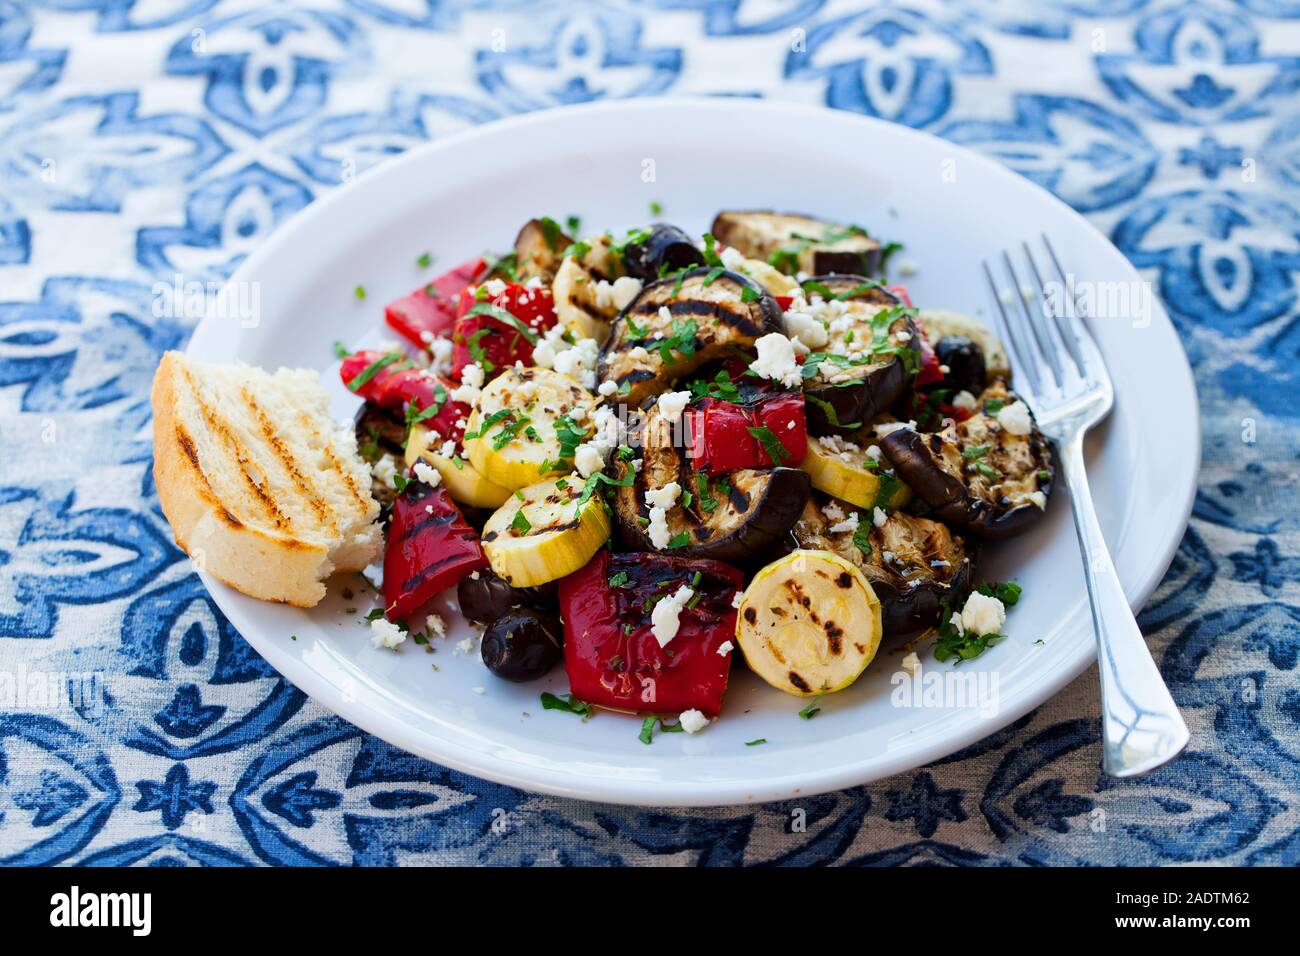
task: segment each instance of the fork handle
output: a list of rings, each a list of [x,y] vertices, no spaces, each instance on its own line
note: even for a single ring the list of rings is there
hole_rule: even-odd
[[[1150,772],[1176,756],[1188,743],[1189,731],[1152,657],[1118,579],[1098,522],[1089,489],[1080,434],[1059,450],[1070,493],[1097,642],[1102,708],[1103,769],[1109,776],[1126,777]]]

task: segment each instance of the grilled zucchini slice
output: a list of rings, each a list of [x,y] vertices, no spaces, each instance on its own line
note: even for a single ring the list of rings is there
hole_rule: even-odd
[[[774,298],[752,280],[736,273],[715,268],[700,267],[648,284],[615,320],[601,353],[598,378],[618,383],[623,402],[634,407],[705,364],[728,354],[732,348],[750,348],[761,335],[780,330],[781,311]]]
[[[506,369],[484,388],[468,420],[464,446],[470,464],[491,483],[513,490],[537,483],[547,474],[570,470],[572,456],[577,444],[573,432],[580,437],[588,433],[585,424],[575,424],[574,413],[579,409],[577,422],[585,423],[596,404],[594,396],[573,379],[561,373],[541,368],[512,367]]]
[[[852,684],[875,656],[883,633],[880,602],[862,572],[851,562],[829,551],[798,549],[761,569],[743,594],[739,608],[736,636],[748,666],[766,682],[787,693],[804,697],[837,692]]]
[[[493,571],[514,588],[534,587],[569,575],[585,565],[610,536],[611,526],[604,503],[599,495],[592,495],[582,502],[583,483],[575,477],[545,480],[520,490],[488,518],[480,540]]]
[[[860,508],[880,507],[889,510],[900,508],[912,499],[911,489],[883,466],[871,460],[858,446],[845,442],[811,440],[800,467],[810,475],[813,487],[832,496]]]
[[[448,457],[437,452],[431,445],[429,431],[422,425],[416,424],[411,427],[405,451],[405,463],[409,469],[418,460],[424,460],[437,470],[443,484],[456,502],[480,508],[497,508],[510,496],[510,489],[491,482],[469,462],[462,457]]]

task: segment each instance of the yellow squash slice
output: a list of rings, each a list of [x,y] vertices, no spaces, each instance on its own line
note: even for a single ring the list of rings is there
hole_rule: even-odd
[[[515,492],[485,523],[481,541],[493,571],[514,587],[531,587],[566,576],[583,567],[610,536],[611,526],[606,507],[598,494],[579,504],[583,491],[583,481],[573,476],[568,478],[548,479]]]
[[[438,453],[431,445],[429,430],[422,425],[416,424],[411,427],[406,448],[405,463],[409,469],[417,460],[424,460],[439,472],[442,482],[454,500],[462,504],[484,508],[497,508],[512,494],[509,489],[491,482],[469,462],[462,457],[452,458]]]
[[[572,462],[561,465],[562,460],[571,459],[574,448],[572,431],[585,435],[589,430],[586,423],[596,404],[596,398],[573,378],[549,369],[509,367],[485,386],[468,420],[464,446],[470,464],[490,482],[511,490],[528,486],[555,472],[567,473]]]
[[[834,497],[861,508],[870,509],[878,506],[887,511],[896,509],[906,504],[912,497],[911,489],[896,478],[884,476],[863,466],[864,455],[853,456],[851,461],[844,461],[840,454],[830,451],[814,439],[809,442],[806,456],[800,467],[809,473],[814,487]]]
[[[742,596],[737,621],[737,639],[749,667],[769,684],[792,695],[808,697],[836,692],[852,684],[876,655],[882,633],[881,605],[867,580],[854,564],[830,552],[798,549],[760,570]]]

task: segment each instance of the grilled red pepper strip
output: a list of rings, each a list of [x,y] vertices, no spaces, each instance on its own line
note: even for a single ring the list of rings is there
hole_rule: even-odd
[[[383,566],[383,586],[387,618],[391,621],[404,621],[440,592],[455,586],[472,572],[486,570],[488,563],[477,534],[461,515],[446,489],[411,479],[395,500],[392,509]]]
[[[696,400],[686,412],[690,437],[690,456],[696,469],[712,475],[747,468],[767,468],[779,465],[796,465],[805,458],[807,450],[807,433],[803,395],[786,393],[743,404],[708,397]],[[773,440],[780,443],[780,448],[775,447]]]
[[[518,361],[531,366],[534,346],[542,334],[557,323],[551,291],[543,287],[531,288],[515,283],[503,283],[504,287],[497,295],[481,297],[486,286],[467,288],[461,292],[453,340],[452,373],[458,380],[463,366],[478,361],[489,375]]]
[[[565,625],[565,663],[573,696],[590,704],[615,710],[667,715],[694,708],[711,717],[718,715],[727,685],[732,653],[718,654],[719,648],[734,638],[736,614],[731,601],[745,581],[740,571],[720,562],[642,553],[614,554],[602,549],[583,569],[559,581],[559,601]],[[700,600],[680,610],[677,634],[663,647],[653,633],[651,614],[656,601],[670,598],[682,584],[692,588]]]
[[[485,271],[485,262],[480,258],[466,262],[410,293],[388,304],[385,309],[385,319],[391,328],[416,347],[427,349],[432,338],[451,336],[455,322],[460,292]]]
[[[345,357],[340,368],[340,375],[345,385],[367,401],[379,407],[402,412],[410,422],[418,422],[427,428],[438,432],[442,439],[460,442],[470,409],[468,405],[450,400],[450,395],[457,385],[427,370],[411,368],[410,363],[396,353],[386,353],[376,350],[364,350]],[[362,381],[355,389],[352,383]]]

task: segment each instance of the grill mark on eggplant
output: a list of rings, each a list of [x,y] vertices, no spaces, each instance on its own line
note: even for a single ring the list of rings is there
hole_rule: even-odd
[[[791,684],[804,693],[808,693],[812,690],[802,676],[795,671],[792,670],[788,672],[787,676]]]

